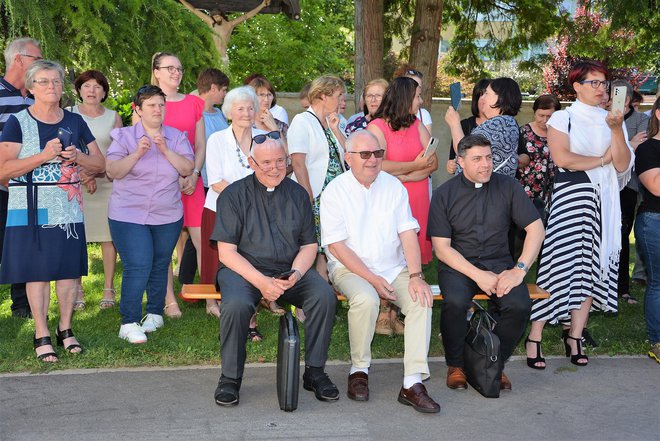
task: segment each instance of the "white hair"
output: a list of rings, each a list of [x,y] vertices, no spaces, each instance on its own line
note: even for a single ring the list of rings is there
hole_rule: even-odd
[[[252,103],[254,108],[255,112],[257,112],[259,108],[259,103],[258,98],[256,94],[255,89],[250,86],[243,86],[232,89],[228,92],[224,99],[222,107],[222,111],[226,118],[229,118],[229,114],[231,110],[234,103],[238,101],[247,101]]]
[[[33,87],[34,81],[36,74],[42,71],[46,70],[50,70],[58,72],[60,80],[64,83],[64,70],[61,65],[56,62],[47,60],[37,60],[30,65],[26,72],[25,85],[26,89],[31,89]]]

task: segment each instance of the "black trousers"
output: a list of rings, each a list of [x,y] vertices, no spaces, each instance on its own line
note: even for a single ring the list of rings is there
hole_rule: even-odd
[[[620,194],[620,199],[622,216],[621,223],[621,242],[622,246],[620,256],[618,280],[618,295],[620,296],[630,292],[630,286],[629,259],[630,249],[629,236],[632,230],[634,223],[638,193],[628,187],[624,187]]]
[[[180,258],[179,267],[179,273],[178,278],[181,284],[190,284],[194,283],[194,279],[197,268],[197,253],[190,237],[189,236],[184,246],[184,250]]]
[[[217,275],[217,280],[222,293],[222,304],[220,320],[220,343],[222,375],[234,379],[242,378],[246,356],[246,345],[249,322],[262,296],[259,290],[238,274],[227,268],[222,268]],[[295,285],[279,298],[302,309],[307,317],[304,323],[305,347],[305,365],[324,368],[334,322],[337,299],[331,287],[314,269],[310,269]]]
[[[468,326],[466,316],[473,296],[480,290],[477,284],[465,275],[452,270],[440,269],[438,273],[438,283],[443,296],[440,321],[442,338],[447,365],[454,367],[464,367],[463,355],[464,342]],[[523,283],[513,289],[506,295],[502,297],[491,296],[489,303],[490,309],[494,310],[498,320],[494,332],[500,339],[500,359],[506,362],[521,338],[523,334],[530,316],[531,308],[531,302],[526,284]]]
[[[27,297],[25,283],[11,284],[10,294],[12,302],[11,307],[11,311],[25,309],[30,310],[30,308]],[[0,262],[2,259],[2,246],[4,239],[8,208],[8,192],[0,189]]]

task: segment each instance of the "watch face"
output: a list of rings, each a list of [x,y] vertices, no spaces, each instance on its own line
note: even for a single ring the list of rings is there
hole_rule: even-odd
[[[524,263],[518,262],[515,267],[518,269],[521,269],[526,271],[526,268]]]

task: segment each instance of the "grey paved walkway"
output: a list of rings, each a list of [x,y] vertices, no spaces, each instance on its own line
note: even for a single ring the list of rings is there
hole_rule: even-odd
[[[274,365],[252,365],[246,368],[239,407],[223,408],[216,406],[212,398],[219,372],[217,368],[106,370],[71,371],[44,375],[0,375],[0,440],[229,440],[442,440],[543,440],[547,439],[612,440],[660,439],[660,366],[646,358],[592,358],[588,368],[573,369],[565,358],[549,359],[549,370],[537,372],[529,369],[521,359],[512,360],[505,369],[513,384],[513,391],[495,399],[485,399],[473,390],[451,391],[445,387],[445,364],[437,359],[431,363],[432,378],[426,383],[431,395],[442,404],[441,414],[423,415],[396,402],[402,371],[401,362],[383,361],[371,366],[371,400],[365,403],[353,402],[345,397],[347,364],[330,364],[327,371],[343,393],[338,403],[321,403],[301,387],[298,411],[286,413],[279,410],[274,383],[275,369]]]

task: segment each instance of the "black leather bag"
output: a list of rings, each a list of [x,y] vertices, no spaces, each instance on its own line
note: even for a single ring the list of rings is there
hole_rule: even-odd
[[[476,309],[469,321],[469,326],[464,345],[464,368],[467,380],[471,386],[485,397],[492,398],[498,398],[500,394],[500,386],[502,371],[502,365],[500,361],[500,339],[492,332],[496,322],[477,302],[473,302]]]
[[[280,319],[280,325],[278,343],[277,366],[277,391],[280,409],[288,412],[296,410],[298,402],[299,388],[300,356],[300,339],[298,326],[290,311],[288,311]]]

